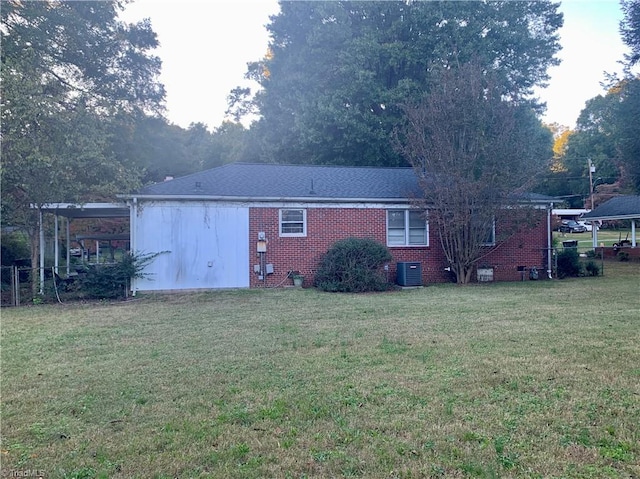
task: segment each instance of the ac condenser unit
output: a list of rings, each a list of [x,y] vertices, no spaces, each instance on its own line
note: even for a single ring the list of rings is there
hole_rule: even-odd
[[[397,284],[401,286],[422,286],[421,262],[397,262]]]

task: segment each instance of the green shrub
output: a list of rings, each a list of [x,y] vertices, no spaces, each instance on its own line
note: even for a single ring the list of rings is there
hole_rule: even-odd
[[[566,248],[558,253],[557,260],[557,274],[560,279],[571,277],[577,277],[581,275],[582,269],[577,248]]]
[[[30,248],[26,237],[23,233],[17,232],[2,234],[0,245],[0,261],[3,266],[11,266],[16,260],[23,259],[30,259]]]
[[[88,265],[81,278],[68,288],[85,297],[95,299],[112,299],[124,297],[130,282],[134,278],[139,278],[144,276],[143,269],[150,262],[161,253],[137,255],[125,254],[120,262],[114,264],[100,265],[102,264]]]
[[[625,262],[629,261],[629,253],[624,251],[619,251],[617,254],[618,261]]]
[[[588,276],[598,276],[600,273],[600,266],[595,262],[591,260],[585,264],[585,274]]]
[[[20,265],[28,264],[30,259],[30,249],[25,235],[20,232],[12,232],[8,233],[2,234],[0,244],[0,263],[4,268],[2,268],[1,278],[2,284],[9,284],[11,280],[10,268],[6,268],[6,267],[14,265],[17,261],[22,260],[23,263]]]
[[[320,264],[314,280],[315,286],[324,291],[339,292],[362,292],[387,290],[389,286],[382,270],[383,265],[393,259],[385,246],[371,239],[348,238],[336,242],[323,257]]]

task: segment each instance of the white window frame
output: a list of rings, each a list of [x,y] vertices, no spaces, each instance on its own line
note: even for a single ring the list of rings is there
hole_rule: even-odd
[[[423,212],[415,209],[399,209],[397,208],[393,209],[388,209],[386,213],[386,225],[387,247],[429,247],[429,226],[428,221],[424,220],[424,233],[425,243],[410,243],[410,230],[412,229],[410,225],[410,217],[411,213],[423,215]],[[389,229],[390,231],[389,218],[390,212],[397,212],[401,210],[404,214],[404,225],[403,243],[392,243],[390,240]]]
[[[491,231],[491,237],[490,241],[482,243],[482,246],[495,246],[496,244],[496,223],[495,219],[492,220]]]
[[[302,208],[283,208],[279,210],[279,237],[307,237],[307,210]],[[287,224],[300,223],[297,221],[291,221],[283,222],[283,211],[295,211],[302,212],[302,232],[283,232],[283,225]]]

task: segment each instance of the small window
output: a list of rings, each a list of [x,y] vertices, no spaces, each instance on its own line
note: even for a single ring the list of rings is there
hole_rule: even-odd
[[[302,209],[282,209],[280,212],[280,236],[296,236],[301,237],[306,236],[306,210]]]
[[[472,234],[481,239],[483,246],[495,246],[496,242],[495,219],[487,220],[483,222],[476,216],[472,221]]]
[[[423,216],[423,212],[411,210],[387,210],[387,242],[388,246],[428,246],[428,225]]]
[[[496,242],[495,240],[496,236],[495,229],[495,220],[493,220],[486,230],[486,235],[483,242],[483,246],[495,246]]]

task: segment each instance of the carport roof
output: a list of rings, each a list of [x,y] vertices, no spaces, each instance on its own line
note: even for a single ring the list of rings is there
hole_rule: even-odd
[[[629,195],[625,196],[614,197],[596,208],[590,212],[582,215],[581,219],[596,220],[611,220],[632,219],[636,219],[640,218],[640,196]]]
[[[108,218],[129,217],[129,207],[123,203],[50,203],[44,205],[40,208],[42,212],[50,213],[69,218]]]

